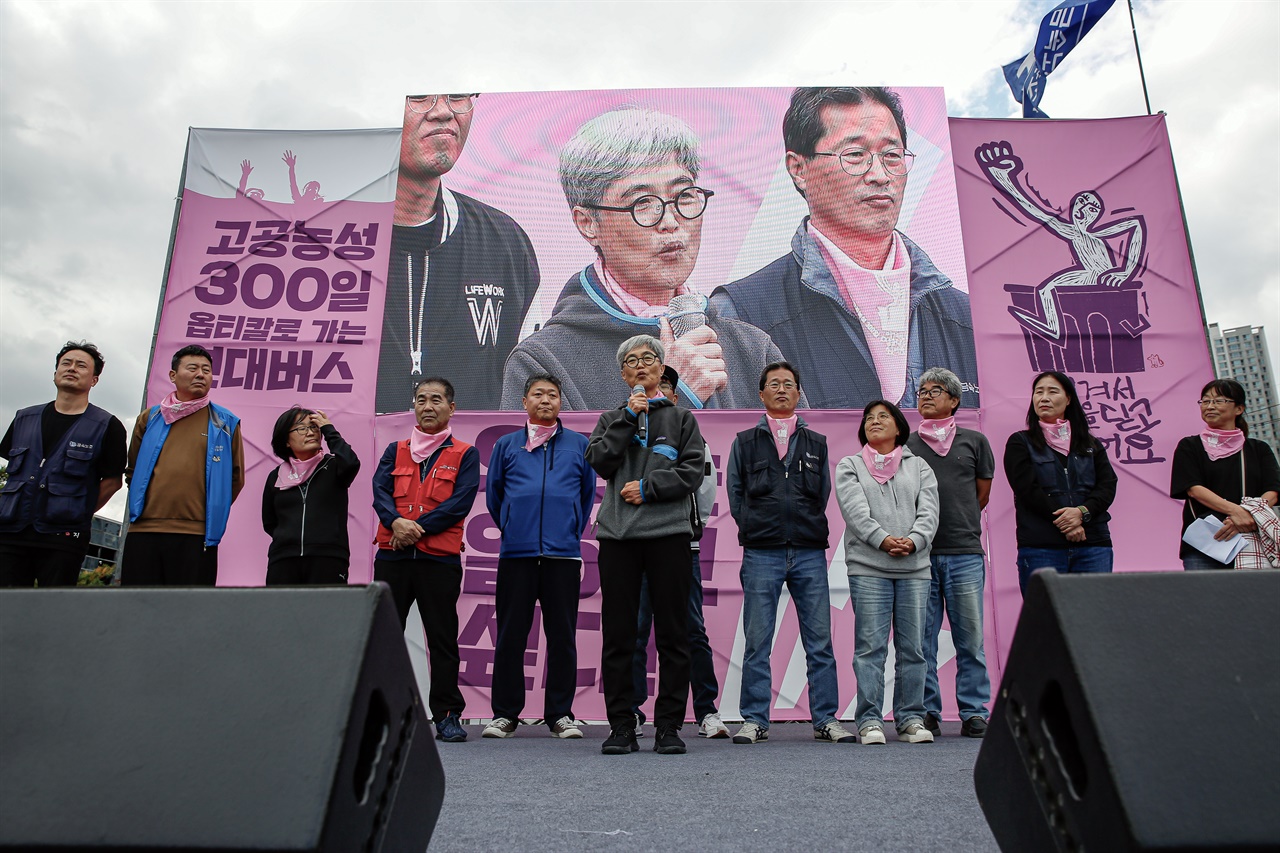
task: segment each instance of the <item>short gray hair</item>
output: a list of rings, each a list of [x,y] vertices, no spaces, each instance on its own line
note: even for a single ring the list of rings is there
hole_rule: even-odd
[[[631,337],[622,343],[617,350],[617,361],[620,368],[624,366],[624,358],[636,348],[647,347],[657,356],[659,361],[665,363],[665,354],[664,347],[658,339],[650,335],[641,334]]]
[[[934,367],[926,370],[920,377],[918,384],[918,389],[923,388],[926,383],[934,383],[942,386],[947,393],[957,401],[957,410],[962,396],[962,389],[960,381],[957,375],[946,368]]]
[[[649,109],[625,108],[601,114],[581,125],[560,151],[559,178],[569,207],[600,204],[609,186],[619,179],[642,169],[663,164],[673,157],[695,180],[700,170],[699,139],[687,123],[681,119]]]

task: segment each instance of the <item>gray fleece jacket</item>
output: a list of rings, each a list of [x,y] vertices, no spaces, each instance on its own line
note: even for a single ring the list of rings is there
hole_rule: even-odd
[[[704,444],[697,422],[691,412],[662,399],[650,402],[646,442],[642,444],[637,437],[637,418],[626,405],[603,413],[590,437],[586,455],[588,463],[606,482],[605,493],[597,514],[597,539],[653,539],[680,534],[691,536],[693,505],[691,497],[704,481]],[[640,481],[644,503],[637,505],[629,504],[620,495],[620,490],[630,481]]]
[[[936,477],[930,466],[904,446],[901,462],[894,476],[883,485],[873,478],[859,454],[845,457],[836,468],[835,491],[846,525],[844,540],[847,574],[892,579],[918,579],[930,577],[930,548],[938,526],[939,504]],[[915,544],[915,552],[905,557],[891,556],[879,548],[886,536],[909,536]]]

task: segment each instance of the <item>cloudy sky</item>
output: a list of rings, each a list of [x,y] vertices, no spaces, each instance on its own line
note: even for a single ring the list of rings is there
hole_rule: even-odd
[[[519,91],[590,88],[876,84],[943,86],[951,116],[1008,117],[1018,113],[998,68],[1026,53],[1052,0],[961,2],[445,2],[39,2],[0,0],[0,400],[0,424],[7,425],[17,408],[51,399],[52,356],[67,338],[91,338],[105,351],[109,366],[92,398],[127,422],[140,407],[188,127],[308,129],[397,126],[405,93],[424,91]],[[1280,57],[1280,3],[1152,1],[1134,3],[1152,110],[1166,111],[1207,317],[1226,326],[1264,323],[1280,351]],[[1095,118],[1146,113],[1127,11],[1120,1],[1051,77],[1041,107],[1054,118]]]

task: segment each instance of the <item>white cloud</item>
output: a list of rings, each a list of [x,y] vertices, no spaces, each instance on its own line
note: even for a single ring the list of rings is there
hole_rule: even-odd
[[[847,3],[521,3],[8,2],[0,4],[0,286],[0,422],[7,424],[18,407],[49,399],[52,356],[67,337],[93,339],[110,362],[93,399],[110,410],[130,415],[138,409],[188,127],[361,127],[397,125],[402,95],[411,91],[567,89],[636,86],[739,86],[837,82],[943,85],[954,115],[1010,116],[1016,112],[998,68],[1028,51],[1040,18],[1054,2]],[[1280,337],[1280,151],[1280,62],[1272,45],[1280,30],[1280,4],[1140,2],[1135,8],[1153,106],[1167,113],[1209,319],[1229,325],[1264,323]],[[1053,116],[1092,117],[1144,113],[1127,12],[1120,2],[1050,79],[1043,107]]]

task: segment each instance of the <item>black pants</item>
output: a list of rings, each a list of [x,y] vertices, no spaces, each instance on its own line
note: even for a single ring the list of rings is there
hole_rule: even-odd
[[[402,631],[412,605],[416,600],[424,627],[430,663],[430,688],[428,702],[434,721],[440,722],[448,713],[462,714],[466,706],[459,687],[460,656],[458,642],[459,623],[457,609],[462,577],[462,567],[429,559],[411,560],[374,560],[374,580],[386,582],[391,589]]]
[[[496,591],[497,632],[492,685],[492,708],[494,717],[518,719],[524,707],[526,694],[525,658],[536,602],[540,604],[547,648],[544,671],[545,685],[543,718],[549,725],[564,716],[573,716],[572,704],[576,689],[577,660],[576,645],[576,628],[581,579],[581,560],[562,558],[499,558]]]
[[[341,557],[282,557],[269,560],[266,575],[266,586],[286,585],[317,585],[346,584],[350,559]]]
[[[205,548],[204,535],[141,532],[131,532],[126,535],[121,561],[121,586],[215,586],[217,578],[217,547]]]
[[[691,561],[689,534],[652,539],[600,540],[599,564],[602,599],[602,681],[610,727],[634,726],[632,660],[635,648],[642,576],[647,578],[652,607],[659,667],[654,722],[660,726],[678,726],[683,723],[690,688],[690,658],[687,622]]]
[[[75,586],[78,580],[85,553],[60,550],[16,542],[12,543],[0,543],[0,587],[29,587],[37,586],[41,588]]]

